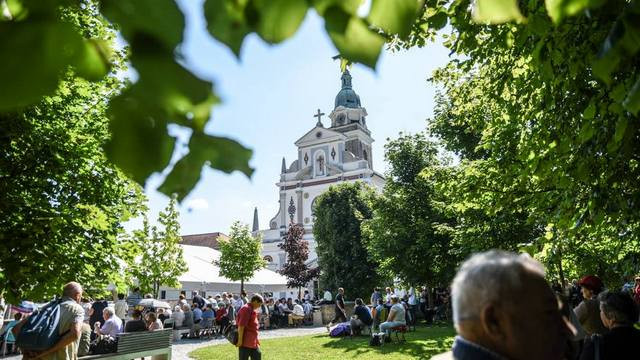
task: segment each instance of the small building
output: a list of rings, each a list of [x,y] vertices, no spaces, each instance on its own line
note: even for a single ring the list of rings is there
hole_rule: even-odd
[[[195,294],[199,294],[205,298],[210,295],[214,296],[223,292],[240,293],[240,282],[230,280],[221,276],[219,267],[213,263],[220,259],[220,252],[212,247],[181,244],[184,259],[187,264],[188,270],[178,278],[181,288],[160,287],[159,298],[167,301],[178,300],[180,293],[184,294],[187,299],[191,299]],[[246,293],[270,293],[277,297],[290,297],[294,290],[287,288],[287,278],[269,269],[261,269],[256,272],[253,277],[245,282],[244,286]]]

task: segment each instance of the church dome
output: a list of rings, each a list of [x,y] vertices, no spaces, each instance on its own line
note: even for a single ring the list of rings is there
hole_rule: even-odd
[[[335,109],[339,106],[350,108],[361,108],[360,98],[352,88],[351,81],[351,76],[348,70],[345,70],[343,73],[341,78],[342,82],[342,87],[336,96],[335,101]]]

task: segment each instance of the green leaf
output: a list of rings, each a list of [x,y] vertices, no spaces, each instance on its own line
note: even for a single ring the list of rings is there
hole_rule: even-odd
[[[611,82],[611,74],[618,66],[621,60],[621,56],[618,49],[620,40],[624,37],[625,29],[624,24],[620,21],[616,21],[613,26],[603,44],[602,48],[599,53],[597,58],[592,65],[592,69],[595,76],[609,85]]]
[[[596,111],[596,106],[594,101],[591,101],[583,113],[583,118],[589,120],[594,118]]]
[[[168,121],[181,125],[187,126],[197,131],[204,132],[204,127],[209,118],[211,107],[220,100],[212,92],[213,83],[198,78],[178,64],[172,58],[157,56],[153,54],[134,54],[131,60],[140,75],[140,80],[136,85],[143,90],[138,93],[148,106],[162,109],[166,114]]]
[[[640,77],[639,75],[636,81],[630,90],[627,94],[625,99],[623,103],[624,108],[628,111],[637,116],[640,111]]]
[[[498,24],[508,22],[513,20],[520,21],[524,19],[520,11],[517,0],[477,0],[473,13],[473,20],[479,23],[483,23]]]
[[[9,110],[35,103],[45,95],[51,94],[56,90],[62,71],[72,62],[82,45],[82,39],[69,24],[52,21],[23,21],[21,22],[0,22],[0,77],[1,81],[0,90],[0,110]]]
[[[364,0],[312,0],[313,5],[319,15],[324,16],[326,11],[330,8],[334,6],[338,6],[346,13],[350,15],[355,15],[358,9],[362,4]]]
[[[428,18],[427,21],[429,25],[429,27],[435,29],[435,30],[439,30],[445,27],[447,23],[448,19],[448,14],[444,11],[439,11],[433,15]]]
[[[615,131],[614,136],[614,141],[618,143],[621,142],[625,134],[628,124],[628,118],[623,116],[621,116],[616,123]]]
[[[242,172],[249,177],[253,174],[253,170],[248,163],[252,155],[252,151],[233,140],[227,138],[212,136],[201,133],[194,133],[190,140],[189,145],[190,152],[178,161],[159,189],[163,193],[169,195],[176,193],[180,201],[184,198],[199,181],[201,170],[203,165],[208,165],[213,168],[220,170],[226,173],[230,173],[237,170]]]
[[[249,0],[206,0],[204,7],[204,12],[207,23],[207,28],[212,36],[229,47],[236,56],[239,56],[242,43],[246,35],[251,31],[245,16],[245,11]]]
[[[168,165],[174,146],[175,140],[167,134],[167,121],[166,114],[159,109],[149,105],[141,93],[146,89],[137,83],[113,100],[110,104],[108,115],[110,119],[109,127],[112,135],[110,140],[105,145],[105,150],[109,159],[125,173],[130,176],[137,182],[142,185],[153,172],[162,170]]]
[[[403,38],[408,35],[416,18],[420,4],[418,0],[372,0],[370,13],[367,20],[372,24],[378,26],[386,32],[392,34],[396,34]]]
[[[330,37],[336,47],[342,56],[353,62],[359,62],[374,69],[376,64],[384,43],[384,39],[379,35],[370,30],[362,19],[355,16],[351,16],[343,11],[340,7],[334,6],[326,11],[325,16],[325,26]]]
[[[164,44],[165,50],[171,51],[182,41],[185,24],[184,17],[174,0],[137,0],[133,1],[111,0],[105,0],[101,2],[101,12],[110,20],[119,25],[122,35],[130,42],[139,37],[147,38],[152,37],[158,40],[160,44]]]
[[[84,78],[91,81],[97,81],[103,78],[109,71],[111,67],[109,60],[111,50],[109,46],[105,41],[93,40],[85,40],[76,58],[74,63],[77,73]]]
[[[556,24],[566,17],[575,15],[583,10],[600,6],[606,1],[602,0],[545,0],[547,12],[552,19]]]
[[[253,3],[255,8],[259,14],[259,19],[256,26],[256,31],[267,43],[278,43],[294,35],[294,34],[300,26],[305,17],[308,7],[306,0],[260,0]]]

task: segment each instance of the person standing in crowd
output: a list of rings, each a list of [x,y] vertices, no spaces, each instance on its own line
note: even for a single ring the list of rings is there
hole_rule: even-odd
[[[81,300],[81,305],[85,313],[84,318],[84,322],[88,324],[90,323],[90,314],[92,305],[89,299],[85,297],[84,296]]]
[[[476,359],[491,360],[508,359],[531,360],[563,360],[566,345],[570,331],[560,312],[557,299],[546,280],[543,265],[529,256],[493,250],[488,252],[476,254],[462,264],[453,281],[452,288],[452,303],[454,324],[458,335],[455,339],[451,352],[435,356],[432,360],[456,359]]]
[[[311,300],[311,296],[309,290],[305,290],[303,296],[303,300],[306,302],[310,302]]]
[[[327,326],[327,329],[330,329],[334,325],[341,322],[346,322],[347,320],[345,307],[344,296],[344,288],[340,287],[336,296],[335,301],[335,316]]]
[[[124,320],[128,311],[128,305],[126,301],[124,299],[125,295],[122,293],[120,293],[116,296],[118,296],[118,300],[114,303],[114,307],[115,313],[119,318]]]
[[[386,287],[385,290],[385,294],[384,298],[385,302],[385,306],[388,308],[390,308],[391,304],[391,297],[393,294],[391,287]]]
[[[411,321],[410,324],[415,326],[417,322],[418,297],[414,288],[415,287],[410,287],[409,291],[408,292],[408,298],[407,302],[409,309],[410,317]]]
[[[239,360],[261,360],[261,355],[258,337],[258,332],[259,324],[256,311],[264,302],[262,296],[258,294],[254,294],[248,304],[242,306],[238,313],[237,319],[238,333],[238,341],[236,345],[239,349]]]
[[[141,311],[137,309],[133,311],[132,316],[132,320],[127,321],[125,325],[124,332],[133,332],[146,331],[148,327],[144,320],[142,320],[142,313]]]
[[[431,325],[433,321],[432,313],[430,309],[429,308],[429,294],[427,286],[423,286],[420,293],[420,310],[422,313],[424,318],[427,325]]]
[[[597,296],[604,288],[602,281],[597,276],[589,275],[581,279],[579,283],[583,299],[580,303],[574,310],[578,319],[588,336],[595,334],[603,334],[607,331],[601,319],[599,302]]]
[[[204,308],[205,302],[204,298],[201,295],[197,294],[193,297],[192,302],[194,305],[198,305],[196,306],[201,309]]]
[[[24,353],[23,358],[35,358],[47,360],[72,359],[77,359],[79,341],[82,334],[82,326],[84,322],[84,311],[80,305],[83,289],[77,282],[71,282],[64,285],[60,306],[58,332],[61,338],[51,348],[39,353]],[[21,320],[13,329],[14,335],[19,333],[21,328],[29,317]]]
[[[390,339],[391,332],[391,328],[402,325],[406,325],[406,318],[405,309],[403,305],[399,302],[399,297],[395,294],[391,296],[391,306],[387,320],[380,325],[380,331],[385,333],[387,341]]]
[[[98,323],[102,324],[106,321],[103,316],[103,311],[108,307],[108,303],[104,299],[100,299],[94,301],[89,312],[89,324],[92,329],[96,328],[95,327],[95,323],[100,322]],[[91,340],[94,340],[96,336],[95,332],[91,334]]]
[[[159,330],[163,329],[163,325],[161,321],[157,317],[155,313],[154,312],[150,312],[146,314],[147,322],[146,320],[148,326],[147,329],[150,331]]]
[[[247,293],[243,290],[242,289],[240,298],[242,301],[242,305],[244,305],[248,303],[249,301],[247,295]]]
[[[179,305],[182,310],[183,306],[188,304],[186,300],[186,298],[184,294],[180,294],[179,297],[179,299],[177,305]]]
[[[96,322],[94,325],[94,331],[96,335],[108,335],[115,339],[119,333],[123,332],[123,322],[119,317],[115,315],[114,308],[108,307],[103,310],[103,317],[105,321],[102,327],[100,322]]]
[[[601,318],[605,326],[610,331],[601,336],[595,336],[587,339],[585,343],[583,351],[580,357],[581,360],[602,360],[625,359],[635,358],[632,354],[636,352],[630,348],[640,343],[640,330],[635,329],[633,325],[638,319],[639,312],[637,307],[630,295],[623,292],[609,292],[605,291],[598,296]],[[596,348],[598,348],[599,358],[596,357]]]
[[[369,327],[373,324],[373,319],[369,309],[366,305],[365,307],[363,300],[360,298],[356,298],[353,316],[350,321],[351,335],[359,335],[365,327]]]
[[[129,295],[126,300],[128,307],[129,312],[132,313],[135,308],[139,303],[142,299],[142,298],[139,287],[136,287]]]
[[[378,287],[374,287],[373,291],[370,298],[370,303],[372,307],[373,307],[377,306],[378,302],[378,298],[379,299],[383,298]]]

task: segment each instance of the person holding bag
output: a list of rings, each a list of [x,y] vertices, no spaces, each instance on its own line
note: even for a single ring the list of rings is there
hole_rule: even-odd
[[[239,348],[239,360],[261,360],[261,352],[260,352],[258,336],[259,323],[256,311],[265,302],[260,294],[253,294],[249,303],[242,306],[238,312],[236,320],[238,335],[238,339],[235,345]]]

